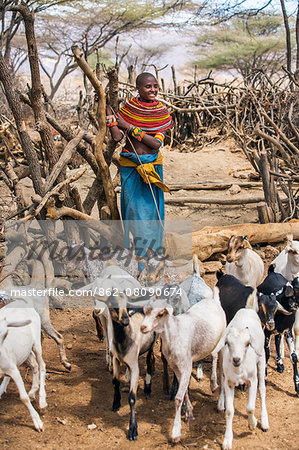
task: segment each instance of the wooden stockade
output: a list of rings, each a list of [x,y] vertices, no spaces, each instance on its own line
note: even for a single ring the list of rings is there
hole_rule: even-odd
[[[113,67],[104,73],[98,67],[94,73],[77,47],[72,48],[74,59],[90,83],[87,89],[85,101],[81,96],[76,130],[71,127],[71,116],[62,123],[54,113],[45,112],[42,101],[42,88],[40,78],[37,48],[34,33],[34,15],[25,3],[13,8],[21,14],[25,25],[28,48],[35,50],[29,53],[30,66],[32,73],[32,86],[28,95],[16,93],[9,72],[1,62],[1,80],[6,97],[11,107],[14,119],[0,116],[0,150],[2,178],[16,199],[19,212],[12,217],[35,217],[39,213],[42,218],[74,217],[88,219],[96,202],[100,218],[119,218],[116,200],[115,189],[119,183],[119,174],[112,181],[109,167],[112,161],[117,165],[113,153],[116,145],[106,133],[105,120],[105,99],[101,80],[108,79],[110,102],[116,111],[120,103],[135,93],[133,84],[119,82],[117,70]],[[168,146],[177,146],[185,151],[199,151],[206,144],[212,144],[229,135],[234,135],[260,180],[264,192],[261,196],[227,200],[195,196],[166,198],[167,203],[194,203],[227,204],[257,203],[260,222],[286,222],[298,216],[299,117],[298,81],[292,74],[280,75],[274,81],[258,69],[252,79],[243,82],[219,83],[209,75],[203,79],[195,79],[180,86],[176,83],[175,69],[173,67],[173,90],[166,90],[162,79],[157,81],[162,88],[159,98],[172,112],[175,125],[168,138]],[[75,154],[79,154],[93,171],[95,178],[86,196],[83,200],[78,190],[67,181],[66,168]],[[38,145],[31,139],[22,116],[21,102],[28,104],[34,113],[35,127],[41,138]],[[32,201],[26,197],[19,183],[29,172],[32,179],[36,196]],[[224,189],[223,185],[207,183],[185,189]],[[63,151],[60,155],[55,147],[54,136],[61,136]],[[48,198],[47,193],[57,183],[63,187]],[[94,102],[93,90],[97,95],[99,102]],[[181,189],[174,186],[172,190]]]

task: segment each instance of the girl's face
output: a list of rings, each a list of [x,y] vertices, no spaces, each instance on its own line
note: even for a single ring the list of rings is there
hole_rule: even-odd
[[[150,102],[154,101],[158,93],[158,86],[157,82],[155,78],[150,76],[141,80],[140,84],[137,88],[139,95],[141,100],[148,102]]]

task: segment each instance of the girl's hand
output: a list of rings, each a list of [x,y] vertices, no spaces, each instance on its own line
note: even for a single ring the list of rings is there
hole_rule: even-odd
[[[126,131],[131,125],[126,121],[122,118],[118,116],[117,119],[118,123],[118,127],[124,131]]]

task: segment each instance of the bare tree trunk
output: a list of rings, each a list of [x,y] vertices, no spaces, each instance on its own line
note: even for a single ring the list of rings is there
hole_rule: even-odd
[[[42,197],[44,194],[44,190],[39,161],[35,151],[33,147],[32,142],[27,132],[25,123],[23,118],[22,107],[20,100],[16,93],[13,85],[13,81],[8,68],[1,53],[0,51],[0,80],[3,86],[7,100],[14,117],[22,146],[24,152],[29,165],[31,175],[35,192]]]
[[[103,155],[103,144],[106,132],[106,100],[102,85],[96,77],[92,70],[82,55],[78,47],[73,45],[72,49],[75,59],[78,65],[88,78],[96,92],[99,98],[97,112],[97,117],[99,128],[95,137],[93,144],[95,158],[96,158],[101,175],[106,197],[107,203],[110,209],[112,220],[118,220],[120,218],[117,206],[116,196],[114,191],[113,184],[109,170],[109,166],[107,164]]]
[[[297,10],[296,23],[296,70],[299,70],[299,2],[298,4]]]
[[[30,10],[26,4],[23,3],[11,9],[15,11],[19,11],[22,15],[24,21],[30,67],[31,71],[31,86],[30,95],[31,104],[34,114],[37,130],[39,131],[43,145],[49,161],[49,167],[52,168],[59,159],[50,127],[46,119],[45,113],[42,102],[42,89],[40,75],[38,55],[34,27],[34,13]]]
[[[287,69],[290,73],[291,71],[291,38],[289,24],[287,13],[285,6],[285,2],[284,0],[280,0],[281,6],[284,22],[286,34],[286,38],[287,58]]]

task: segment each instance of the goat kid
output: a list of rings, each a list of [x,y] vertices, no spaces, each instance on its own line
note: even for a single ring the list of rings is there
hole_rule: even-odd
[[[63,365],[67,370],[71,371],[71,365],[68,360],[66,354],[63,337],[53,326],[51,322],[49,311],[49,296],[43,296],[33,295],[35,287],[26,285],[28,286],[11,286],[7,287],[7,290],[1,290],[0,295],[5,295],[9,296],[13,300],[22,300],[26,302],[28,306],[32,305],[32,306],[40,316],[41,324],[42,329],[55,341],[58,347],[60,356],[60,360]]]
[[[119,383],[120,371],[120,366],[123,362],[127,367],[129,371],[130,383],[130,387],[128,400],[130,407],[129,436],[129,440],[137,440],[137,434],[136,403],[139,372],[138,357],[147,352],[147,359],[146,357],[147,368],[144,387],[144,392],[147,397],[151,392],[151,379],[153,372],[154,359],[153,350],[153,346],[155,339],[155,333],[153,332],[145,336],[141,333],[140,328],[144,317],[143,313],[127,310],[127,296],[123,294],[118,294],[117,298],[113,297],[108,299],[107,304],[115,305],[116,300],[119,307],[112,307],[108,316],[108,330],[112,331],[110,351],[113,357],[113,381],[114,389],[113,412],[117,411],[121,405],[120,382]]]
[[[173,317],[173,308],[168,305],[166,300],[151,300],[144,308],[145,316],[141,326],[141,331],[146,334],[155,331],[161,334],[162,340],[162,351],[168,363],[174,372],[179,382],[179,386],[175,399],[175,417],[172,432],[172,442],[179,442],[181,434],[181,410],[184,397],[186,405],[186,421],[194,421],[192,404],[191,404],[188,393],[188,387],[192,370],[192,363],[208,356],[215,348],[225,328],[226,324],[225,315],[221,307],[219,299],[218,289],[215,287],[213,299],[205,299],[190,308],[188,312]]]
[[[270,323],[266,317],[268,312],[264,309],[259,310],[260,319],[265,326],[265,341],[266,363],[270,356],[270,338],[273,333],[275,336],[275,343],[277,355],[276,362],[278,371],[282,373],[284,369],[280,352],[282,334],[287,333],[287,342],[289,347],[290,357],[293,367],[293,377],[296,392],[299,392],[299,378],[297,364],[297,356],[295,350],[293,335],[292,330],[295,321],[296,311],[299,305],[299,298],[294,294],[297,293],[298,277],[290,283],[280,274],[274,273],[270,265],[268,277],[258,288],[260,299],[267,298],[267,304],[272,306],[273,321]],[[274,294],[266,295],[261,292],[269,292],[276,289],[281,286],[280,283],[286,283]],[[292,285],[296,286],[295,290]],[[270,309],[268,305],[268,311]]]
[[[46,400],[45,384],[46,372],[45,364],[42,357],[41,340],[41,324],[39,316],[33,307],[25,306],[23,301],[15,301],[3,307],[0,311],[0,376],[5,376],[0,387],[0,398],[5,393],[11,377],[17,386],[21,400],[28,409],[35,427],[36,431],[43,431],[43,424],[39,415],[30,402],[30,398],[34,399],[37,391],[39,388],[39,407],[44,409],[47,405]],[[32,369],[32,386],[28,396],[20,373],[18,367],[25,362],[26,360]]]
[[[287,280],[291,281],[299,276],[299,241],[293,240],[293,235],[287,235],[287,243],[285,248],[271,263],[274,267],[275,272],[283,275]],[[295,349],[298,359],[299,357],[299,309],[296,314],[294,326],[295,342]]]
[[[247,408],[249,429],[252,430],[256,427],[257,421],[254,415],[257,387],[258,387],[261,400],[261,427],[263,431],[268,431],[269,427],[268,416],[266,406],[265,369],[264,335],[259,318],[256,312],[251,309],[240,309],[236,314],[226,329],[222,338],[214,351],[216,353],[221,349],[220,363],[221,371],[221,386],[217,408],[220,412],[225,410],[226,422],[226,429],[222,447],[223,449],[228,450],[232,448],[233,435],[232,426],[234,411],[234,388],[239,385],[247,384],[249,386]]]
[[[234,276],[246,285],[255,288],[261,283],[264,273],[264,264],[261,258],[252,248],[248,240],[247,236],[238,236],[234,235],[230,237],[228,244],[228,249],[226,259],[226,273]]]

